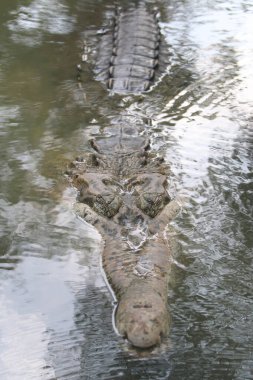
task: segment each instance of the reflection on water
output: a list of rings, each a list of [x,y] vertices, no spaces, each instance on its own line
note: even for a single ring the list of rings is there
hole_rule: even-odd
[[[27,6],[21,6],[12,12],[11,13],[12,18],[8,24],[9,29],[12,31],[12,37],[15,43],[24,44],[29,46],[33,46],[38,43],[40,43],[43,37],[43,33],[60,34],[65,34],[70,33],[73,29],[75,19],[68,14],[68,9],[65,1],[49,0],[34,0]]]
[[[83,43],[87,46],[88,60],[92,61],[98,38],[96,32],[113,13],[113,1],[58,1],[38,0],[22,2],[2,0],[0,6],[1,31],[0,36],[1,63],[0,68],[0,152],[1,158],[0,241],[0,380],[73,379],[141,379],[200,380],[204,379],[253,380],[253,325],[252,250],[253,246],[252,123],[253,53],[252,49],[253,19],[253,4],[248,0],[185,1],[181,0],[162,1],[158,4],[162,17],[162,29],[173,51],[173,64],[160,84],[144,97],[110,97],[99,82],[94,81],[90,64],[84,66],[82,86],[76,85],[75,66],[80,59]],[[173,321],[171,335],[161,348],[145,355],[129,348],[114,332],[111,321],[112,298],[104,282],[100,269],[101,239],[93,228],[76,218],[72,210],[76,192],[66,187],[63,174],[67,162],[88,148],[88,138],[101,134],[104,126],[110,123],[116,128],[124,114],[133,122],[148,122],[153,149],[164,151],[173,171],[169,180],[171,194],[185,193],[188,200],[183,212],[173,223],[177,244],[176,258],[170,286],[169,302]],[[158,2],[148,1],[150,7]]]

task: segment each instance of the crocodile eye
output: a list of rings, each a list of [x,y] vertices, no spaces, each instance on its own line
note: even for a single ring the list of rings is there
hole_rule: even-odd
[[[139,185],[143,185],[145,182],[145,180],[141,178],[135,177],[136,178],[132,178],[129,182],[129,185],[131,188]]]
[[[108,179],[102,179],[102,183],[107,186],[111,185],[113,183]]]
[[[76,157],[75,160],[77,162],[84,162],[84,158],[82,157]]]
[[[73,179],[74,186],[75,186],[80,190],[84,190],[88,188],[89,186],[88,182],[87,181],[83,176],[76,174],[75,175]]]

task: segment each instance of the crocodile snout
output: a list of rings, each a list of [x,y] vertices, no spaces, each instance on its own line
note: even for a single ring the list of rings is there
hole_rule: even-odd
[[[126,326],[125,336],[132,345],[136,347],[143,348],[148,348],[160,344],[161,338],[164,334],[164,332],[159,324],[157,320],[149,320],[147,321],[143,320],[143,315],[138,315],[136,321],[129,322]]]
[[[116,326],[120,334],[128,339],[128,340],[133,346],[141,348],[148,348],[156,345],[161,342],[161,337],[165,335],[168,331],[169,323],[169,316],[167,307],[167,303],[156,292],[151,290],[147,291],[146,290],[140,294],[140,289],[137,290],[130,287],[125,295],[120,300],[116,314]]]

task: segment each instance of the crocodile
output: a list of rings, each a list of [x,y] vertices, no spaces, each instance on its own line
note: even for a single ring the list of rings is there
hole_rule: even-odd
[[[170,323],[168,307],[168,283],[171,264],[171,247],[165,232],[168,224],[180,210],[180,201],[172,200],[168,192],[168,178],[170,170],[162,155],[152,150],[146,126],[137,123],[133,123],[130,116],[123,116],[117,127],[113,125],[105,127],[101,136],[90,141],[91,150],[71,163],[67,172],[69,179],[78,192],[75,208],[78,215],[96,228],[103,237],[104,246],[102,254],[102,264],[109,283],[117,299],[117,306],[115,314],[115,325],[118,333],[124,337],[135,347],[146,348],[159,344],[168,331]],[[97,67],[102,71],[109,89],[117,93],[128,92],[139,93],[145,91],[154,83],[155,73],[158,69],[160,33],[156,16],[150,13],[142,6],[118,15],[113,27],[113,32],[108,32],[109,40],[115,43],[111,51],[106,51],[105,38],[101,43]],[[101,45],[105,49],[101,54]]]

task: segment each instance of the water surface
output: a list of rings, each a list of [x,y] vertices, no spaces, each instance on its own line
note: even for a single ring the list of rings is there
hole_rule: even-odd
[[[252,153],[253,135],[253,43],[253,5],[251,0],[191,0],[147,1],[149,7],[159,6],[162,31],[173,53],[171,65],[161,83],[145,96],[135,97],[110,96],[100,83],[93,79],[92,61],[99,37],[97,33],[113,15],[114,1],[66,0],[2,0],[0,6],[0,168],[1,172],[0,223],[0,380],[110,379],[229,380],[253,380],[253,211]],[[100,270],[101,238],[93,228],[76,217],[72,208],[76,193],[67,184],[63,174],[68,161],[87,150],[89,137],[100,135],[105,125],[117,123],[117,115],[131,115],[134,122],[146,122],[152,141],[152,148],[163,151],[172,171],[169,180],[171,195],[186,194],[187,201],[181,214],[172,224],[176,241],[175,258],[180,265],[173,265],[169,301],[173,322],[170,337],[160,348],[146,355],[131,350],[114,332],[111,321],[112,299]],[[84,45],[88,63],[83,65],[82,84],[77,83],[75,67],[80,61]]]

